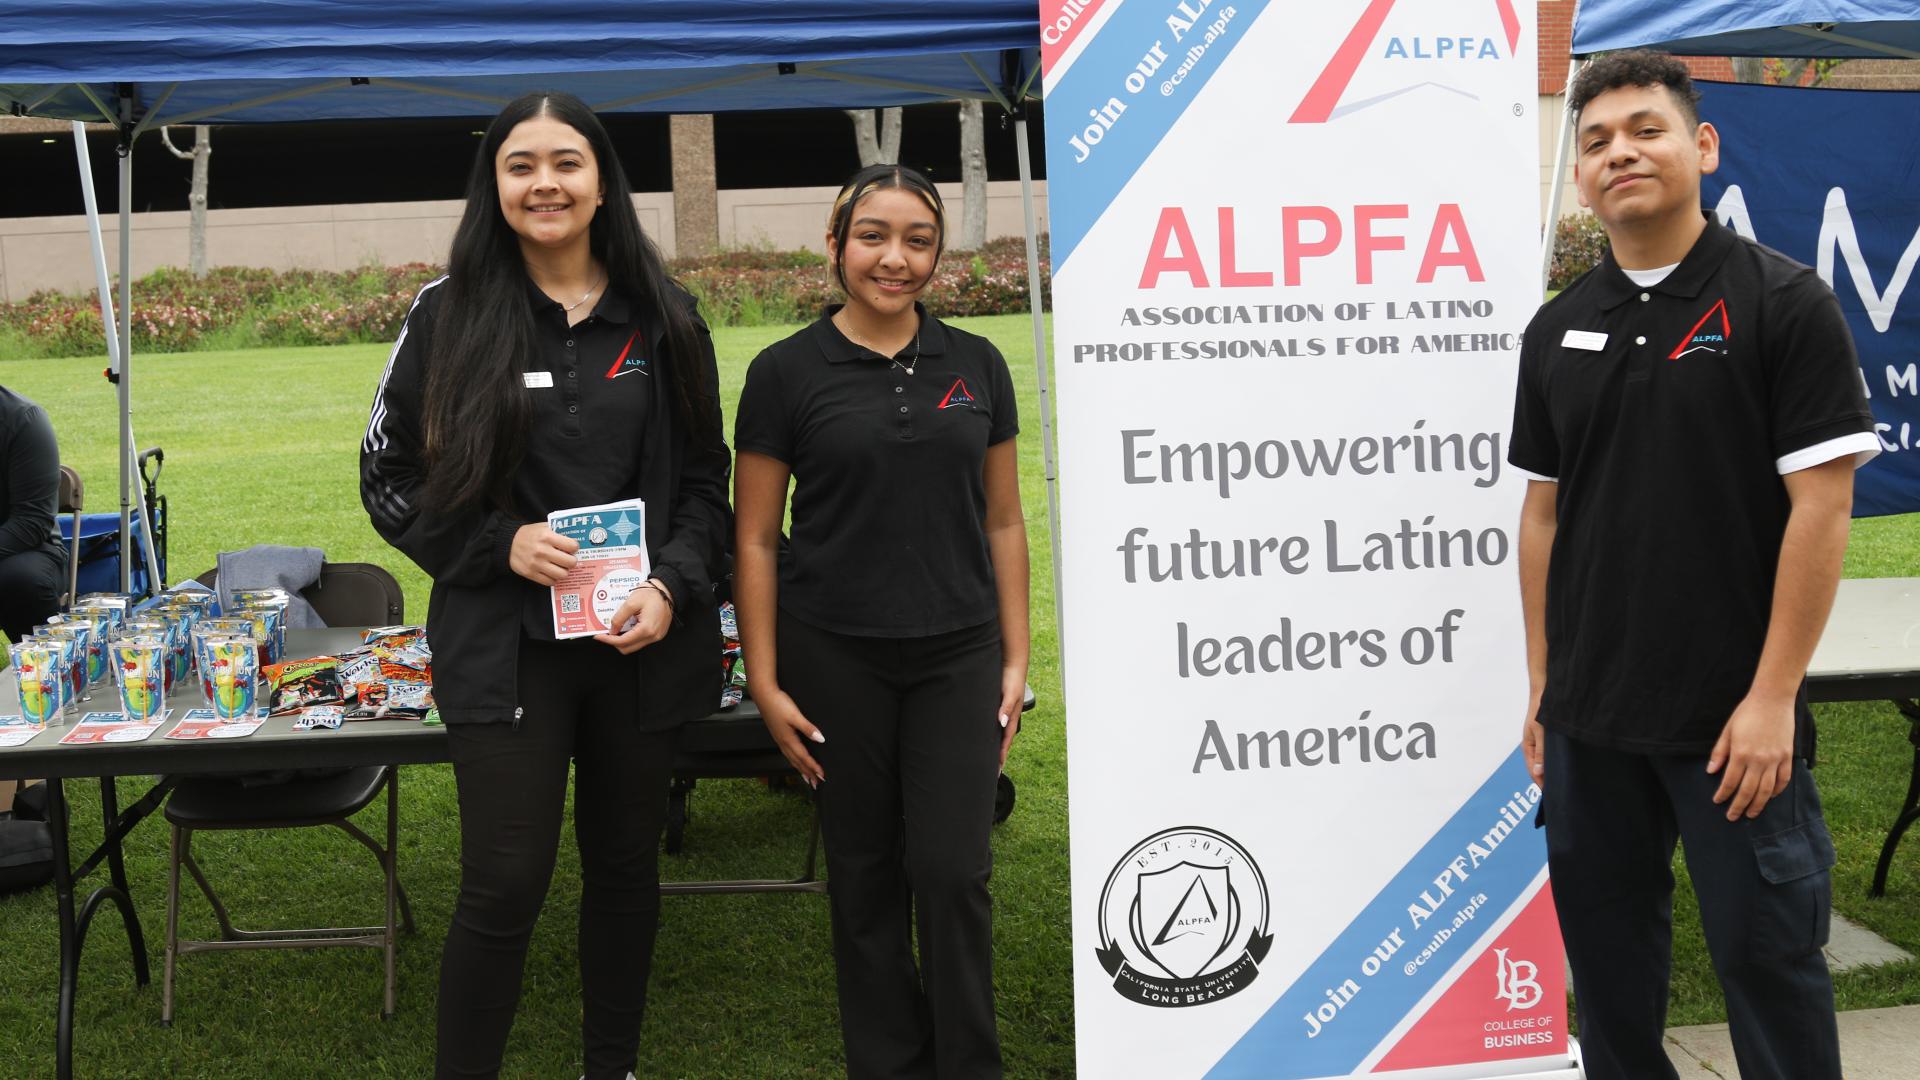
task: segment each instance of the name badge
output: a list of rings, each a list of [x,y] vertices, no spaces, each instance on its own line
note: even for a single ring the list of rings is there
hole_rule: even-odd
[[[1570,330],[1565,333],[1562,343],[1563,347],[1592,351],[1604,350],[1608,335],[1601,332]]]
[[[551,372],[541,371],[531,371],[523,373],[524,386],[528,388],[550,388],[553,384],[553,378]]]

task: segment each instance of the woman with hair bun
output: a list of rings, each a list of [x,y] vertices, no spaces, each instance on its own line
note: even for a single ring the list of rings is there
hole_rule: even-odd
[[[585,1074],[594,1080],[632,1075],[660,906],[656,860],[679,725],[710,712],[719,699],[718,620],[710,586],[725,558],[729,456],[722,435],[713,347],[691,297],[673,283],[635,215],[628,181],[603,125],[579,99],[560,93],[533,93],[512,101],[491,123],[476,156],[446,276],[424,287],[409,312],[376,397],[361,455],[361,495],[376,530],[433,578],[427,629],[435,656],[435,698],[446,724],[460,811],[462,881],[441,964],[436,1077],[497,1077],[518,1000],[528,943],[552,875],[572,764],[582,882],[578,933]],[[651,575],[607,620],[617,633],[554,641],[550,590],[576,563],[577,544],[547,527],[549,512],[641,498]]]
[[[834,201],[825,243],[846,301],[754,360],[739,404],[735,596],[752,695],[783,754],[816,790],[825,842],[841,1022],[850,1078],[969,1080],[1002,1076],[992,985],[990,835],[997,776],[1019,725],[1028,661],[1028,556],[1017,476],[1015,399],[1007,364],[991,342],[930,317],[919,301],[934,275],[946,232],[942,200],[930,181],[912,169],[883,164],[857,172]],[[790,543],[780,535],[790,479],[793,485]]]

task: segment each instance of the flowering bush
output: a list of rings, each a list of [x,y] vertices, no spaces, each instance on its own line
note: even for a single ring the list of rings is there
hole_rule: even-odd
[[[702,314],[711,325],[758,325],[809,321],[826,305],[840,300],[840,289],[824,256],[803,252],[737,252],[671,261],[670,272],[700,300]],[[932,314],[943,317],[1017,313],[1029,310],[1024,237],[1002,237],[973,252],[946,252],[924,300]],[[1039,245],[1043,306],[1050,292],[1047,238],[1042,235]]]
[[[130,326],[135,354],[177,352],[212,346],[283,346],[392,340],[418,288],[442,271],[424,263],[341,272],[222,267],[197,280],[178,269],[161,269],[133,283]],[[106,348],[97,300],[92,293],[64,294],[41,291],[16,304],[0,305],[0,332],[30,355],[57,357],[104,354]]]
[[[1562,217],[1557,223],[1554,252],[1548,275],[1548,287],[1552,290],[1563,290],[1588,270],[1601,262],[1608,250],[1609,242],[1603,225],[1591,214],[1581,213]]]
[[[341,272],[222,267],[197,280],[179,269],[161,269],[133,283],[131,329],[135,355],[209,348],[302,346],[391,341],[396,337],[419,288],[444,270],[418,263]],[[700,300],[702,313],[711,325],[760,325],[809,321],[841,294],[824,257],[813,252],[748,250],[672,260],[668,271]],[[947,252],[925,301],[936,316],[966,316],[1028,311],[1023,238],[996,239],[975,252]],[[18,303],[0,305],[0,336],[14,356],[97,356],[107,352],[98,305],[93,293],[63,294],[42,291]],[[1040,239],[1043,297],[1050,283],[1044,237]]]

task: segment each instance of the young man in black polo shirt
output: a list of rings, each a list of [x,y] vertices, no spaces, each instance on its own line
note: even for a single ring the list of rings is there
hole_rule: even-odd
[[[1841,1076],[1831,983],[1824,961],[1834,852],[1807,767],[1813,736],[1802,680],[1836,590],[1849,524],[1852,470],[1879,450],[1847,328],[1831,290],[1811,271],[1702,217],[1699,179],[1719,164],[1718,133],[1697,118],[1697,96],[1683,64],[1660,53],[1615,53],[1589,66],[1573,85],[1579,198],[1607,227],[1611,248],[1605,260],[1537,313],[1523,343],[1510,462],[1530,477],[1518,541],[1532,697],[1522,739],[1527,760],[1542,789],[1550,868],[1572,971],[1586,1076],[1599,1080],[1674,1077],[1663,1046],[1671,945],[1672,849],[1681,837],[1744,1079],[1823,1080]]]

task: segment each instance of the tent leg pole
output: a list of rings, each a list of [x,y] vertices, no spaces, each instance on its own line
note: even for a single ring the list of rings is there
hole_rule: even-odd
[[[119,187],[120,331],[118,401],[120,423],[119,554],[121,592],[131,592],[131,556],[133,551],[130,522],[133,462],[133,440],[130,409],[131,355],[131,256],[132,148],[129,142],[119,148]],[[123,97],[121,103],[123,134],[131,128],[131,100]]]
[[[110,373],[119,371],[118,333],[113,304],[112,285],[108,270],[84,122],[74,120],[72,127],[96,279],[97,296],[100,306]]]
[[[125,353],[121,322],[116,320],[112,284],[107,264],[99,211],[84,123],[75,121],[72,126],[95,273],[97,293],[108,360],[108,375],[116,384],[121,427],[119,438],[121,449],[121,552],[129,551],[127,518],[131,438],[127,390],[123,360]],[[123,285],[127,279],[128,252],[126,207],[130,205],[129,198],[123,195],[121,225]],[[121,591],[128,591],[129,560],[122,559]],[[123,167],[120,180],[123,193],[130,188],[128,171]],[[80,522],[75,521],[73,543],[78,544]],[[120,309],[125,312],[128,306],[123,298]],[[148,551],[152,552],[152,540],[148,537]]]
[[[1027,124],[1024,116],[1016,116],[1015,133],[1025,226],[1026,262],[1040,410],[1044,477],[1047,491],[1050,538],[1050,555],[1058,660],[1064,683],[1064,652],[1065,632],[1061,582],[1063,555],[1060,544],[1060,521],[1052,417],[1052,393],[1045,327],[1037,239],[1038,235]]]
[[[84,122],[74,121],[72,125],[90,243],[96,279],[97,296],[100,307],[110,373],[117,377],[120,368],[118,328],[115,316],[112,283],[108,268]]]
[[[124,94],[120,101],[123,146],[119,147],[119,208],[120,300],[118,386],[120,423],[120,525],[119,536],[120,592],[130,592],[134,544],[139,543],[148,574],[147,593],[157,593],[161,579],[149,513],[141,512],[137,535],[131,526],[137,455],[131,417],[131,337],[132,319],[131,293],[132,271],[131,263],[132,147],[133,99]]]
[[[1548,286],[1556,239],[1559,210],[1565,184],[1567,159],[1574,121],[1563,105],[1560,128],[1553,160],[1551,186],[1544,221],[1541,264],[1541,282],[1543,299]],[[1562,103],[1566,101],[1571,85],[1581,62],[1576,59],[1570,59],[1567,83],[1562,92]]]

